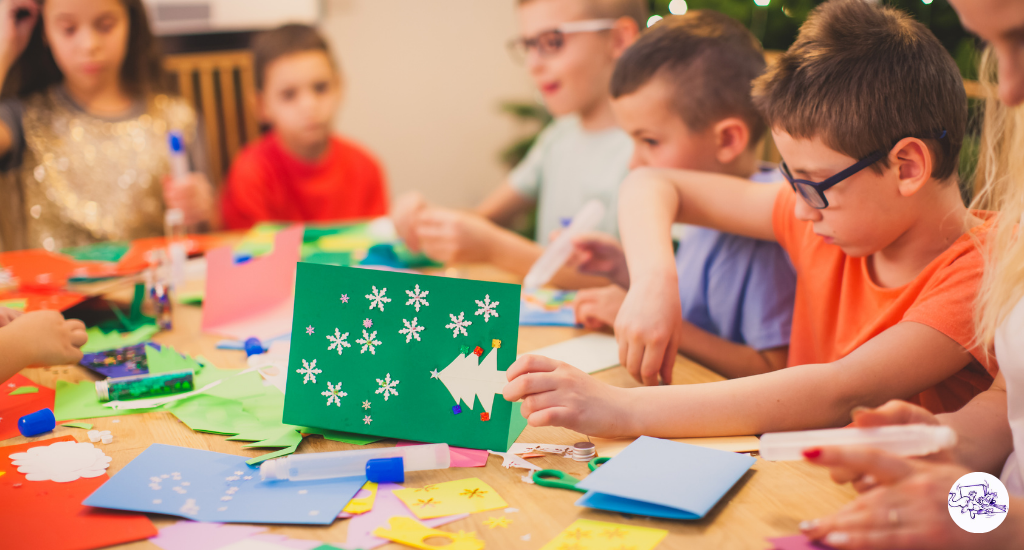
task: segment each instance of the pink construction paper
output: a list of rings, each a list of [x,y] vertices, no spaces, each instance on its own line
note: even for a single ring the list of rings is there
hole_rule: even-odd
[[[239,264],[235,264],[231,247],[217,248],[206,253],[207,267],[206,287],[204,296],[202,330],[243,340],[254,336],[264,341],[290,332],[291,327],[296,265],[299,260],[304,226],[296,225],[277,233],[272,253]]]
[[[404,488],[397,484],[383,483],[378,486],[378,491],[373,509],[369,512],[352,517],[348,525],[348,537],[346,543],[340,547],[350,550],[362,549],[369,550],[383,545],[391,541],[376,537],[371,534],[378,527],[389,527],[391,517],[409,517],[429,527],[435,527],[468,517],[468,513],[431,519],[423,520],[416,519],[413,513],[391,491]]]
[[[787,537],[769,538],[767,540],[774,545],[774,550],[834,550],[834,548],[823,543],[813,541],[802,535],[796,535]]]
[[[258,540],[298,550],[311,550],[322,545],[322,542],[313,540],[293,539],[283,535],[264,533],[268,528],[251,526],[182,521],[160,530],[158,536],[148,540],[164,550],[216,550],[244,540]]]
[[[485,450],[470,449],[450,446],[451,467],[458,467],[462,468],[486,466],[489,453]],[[405,441],[399,441],[396,446],[400,447],[414,445],[421,445],[425,443]]]

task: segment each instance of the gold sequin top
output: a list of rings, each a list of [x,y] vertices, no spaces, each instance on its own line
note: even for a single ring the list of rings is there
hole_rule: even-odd
[[[169,171],[168,130],[178,130],[184,133],[187,142],[196,143],[196,116],[191,107],[181,99],[158,95],[140,103],[129,116],[111,119],[90,115],[75,104],[59,85],[24,100],[22,122],[24,146],[20,163],[0,175],[0,208],[0,245],[3,249],[38,248],[53,250],[99,242],[125,240],[162,235],[164,206],[161,181]]]

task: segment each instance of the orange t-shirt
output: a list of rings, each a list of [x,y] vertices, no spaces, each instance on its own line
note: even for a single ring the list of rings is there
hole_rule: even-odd
[[[909,283],[899,288],[881,288],[870,279],[866,257],[849,257],[840,247],[827,243],[813,232],[813,223],[799,220],[793,215],[796,195],[789,186],[783,186],[776,199],[773,214],[773,229],[778,242],[789,254],[797,274],[797,283],[788,362],[788,366],[835,362],[898,322],[912,321],[932,327],[962,345],[984,368],[974,362],[941,383],[909,399],[935,413],[958,410],[974,396],[990,386],[998,369],[996,363],[974,340],[974,303],[983,272],[984,260],[970,235],[964,234],[930,263]],[[971,231],[978,235],[991,226],[992,218]],[[990,217],[989,213],[975,212],[980,217]]]

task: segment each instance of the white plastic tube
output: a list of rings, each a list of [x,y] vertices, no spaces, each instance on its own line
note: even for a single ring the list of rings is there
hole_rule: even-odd
[[[441,444],[417,445],[350,451],[341,451],[292,455],[263,462],[260,469],[262,481],[281,480],[300,481],[365,475],[367,461],[381,458],[402,457],[405,472],[450,468],[450,453],[448,444]]]
[[[956,431],[947,426],[936,426],[921,424],[912,424],[866,428],[847,428],[790,432],[766,433],[760,438],[759,453],[762,458],[769,461],[792,460],[802,460],[804,449],[831,446],[865,446],[889,452],[899,456],[925,456],[954,446],[957,441]]]
[[[594,229],[599,224],[605,213],[605,208],[602,202],[597,199],[590,199],[573,218],[568,227],[548,246],[544,252],[533,265],[524,279],[523,286],[527,289],[536,289],[548,283],[569,258],[573,249],[572,240],[574,236]]]

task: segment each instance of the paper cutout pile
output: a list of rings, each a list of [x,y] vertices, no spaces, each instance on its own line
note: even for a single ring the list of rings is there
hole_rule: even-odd
[[[28,481],[51,481],[64,483],[74,481],[80,478],[94,478],[104,474],[112,459],[91,443],[81,443],[73,441],[60,441],[47,446],[39,446],[31,448],[26,451],[9,455],[13,465],[18,467],[18,472],[23,473]]]

